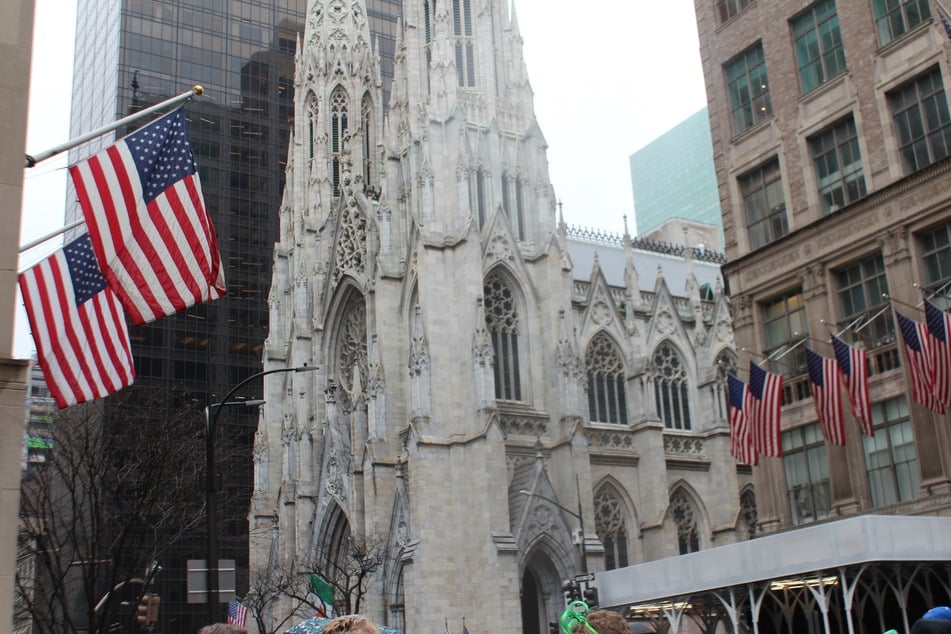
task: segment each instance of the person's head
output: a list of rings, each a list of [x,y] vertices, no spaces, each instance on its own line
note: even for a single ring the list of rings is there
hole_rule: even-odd
[[[630,630],[626,620],[618,613],[608,610],[597,610],[588,614],[587,619],[592,628],[599,634],[630,634]],[[584,627],[584,623],[577,623],[572,630],[572,634],[590,634],[590,630]]]
[[[198,632],[198,634],[247,634],[247,629],[228,624],[222,623],[215,623],[217,624],[208,625],[201,628]]]
[[[929,610],[919,619],[914,623],[909,634],[951,634],[951,608],[944,606],[938,606]]]
[[[366,634],[379,634],[379,628],[372,622],[365,617],[360,615],[348,615],[335,618],[327,624],[323,630],[323,634],[341,634],[345,633]]]

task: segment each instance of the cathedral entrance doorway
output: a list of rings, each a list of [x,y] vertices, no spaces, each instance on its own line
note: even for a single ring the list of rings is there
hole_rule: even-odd
[[[549,634],[549,622],[557,621],[562,605],[561,582],[557,569],[551,560],[544,553],[536,552],[529,559],[521,579],[521,613],[523,634]]]

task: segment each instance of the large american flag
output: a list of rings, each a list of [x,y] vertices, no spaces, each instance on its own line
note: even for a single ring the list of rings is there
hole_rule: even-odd
[[[178,108],[119,141],[105,150],[71,167],[70,171],[98,261],[106,279],[118,296],[134,323],[139,324],[178,312],[197,303],[218,298],[226,292],[215,231],[204,205],[198,173],[188,136],[183,110]]]
[[[758,455],[753,447],[751,435],[751,424],[748,409],[752,402],[750,396],[748,386],[734,375],[728,374],[728,406],[731,441],[731,447],[730,452],[732,456],[742,463],[754,466],[758,464]]]
[[[901,333],[912,382],[912,398],[918,403],[938,413],[943,413],[936,400],[932,388],[933,375],[932,364],[932,341],[926,325],[906,317],[896,310],[895,312]]]
[[[237,601],[231,601],[228,605],[228,612],[227,623],[239,627],[245,627],[247,618],[247,608],[241,603]]]
[[[806,347],[807,365],[815,409],[823,434],[828,442],[841,446],[845,445],[845,436],[844,421],[841,409],[841,386],[839,365],[836,359],[826,358]]]
[[[101,398],[132,384],[135,375],[125,316],[118,298],[107,285],[98,267],[88,234],[84,234],[38,264],[19,275],[19,283],[41,366],[48,386],[60,408]]]
[[[943,413],[951,408],[951,316],[926,299],[925,304],[926,324],[933,343],[932,353],[933,389],[936,404]]]
[[[753,445],[758,454],[776,457],[782,457],[780,412],[782,403],[782,375],[769,372],[750,361],[750,382],[749,386],[752,402],[749,414],[752,425],[753,435]]]
[[[860,424],[864,433],[869,436],[874,436],[874,425],[871,414],[868,381],[868,371],[866,351],[862,348],[851,346],[832,334],[832,343],[836,358],[845,379],[853,414]]]

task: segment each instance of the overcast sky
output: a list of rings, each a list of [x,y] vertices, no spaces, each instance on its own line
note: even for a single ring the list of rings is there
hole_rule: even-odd
[[[608,5],[547,0],[514,0],[524,44],[524,54],[535,97],[536,116],[547,141],[551,180],[568,224],[621,233],[625,214],[632,234],[635,229],[628,156],[706,105],[692,0],[666,0],[662,2],[619,0]],[[27,144],[27,152],[36,153],[64,142],[68,138],[75,0],[37,0]],[[62,226],[65,194],[65,153],[26,171],[21,238],[21,245]],[[33,348],[22,307],[18,308],[15,357],[29,357]],[[20,255],[20,270],[44,258],[62,243],[54,240]]]

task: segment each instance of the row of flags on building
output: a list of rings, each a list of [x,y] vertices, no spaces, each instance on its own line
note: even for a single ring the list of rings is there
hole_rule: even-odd
[[[843,392],[847,394],[853,416],[866,436],[874,436],[868,382],[868,361],[866,351],[862,348],[850,345],[834,335],[830,338],[835,356],[827,358],[806,347],[806,362],[812,396],[820,428],[826,441],[842,447],[845,443],[845,424],[843,414]],[[782,457],[780,410],[782,406],[783,376],[770,372],[750,361],[750,383],[745,383],[732,374],[728,376],[728,408],[731,439],[731,455],[744,464],[757,465],[759,456]],[[926,299],[924,303],[926,319],[924,323],[915,321],[896,310],[895,314],[902,340],[912,387],[912,400],[939,414],[951,412],[951,316]]]
[[[60,408],[104,397],[131,384],[135,375],[126,317],[138,326],[224,295],[226,289],[216,235],[204,203],[197,169],[182,107],[137,130],[101,152],[69,168],[88,231],[68,244],[18,277],[40,364],[49,387]]]

